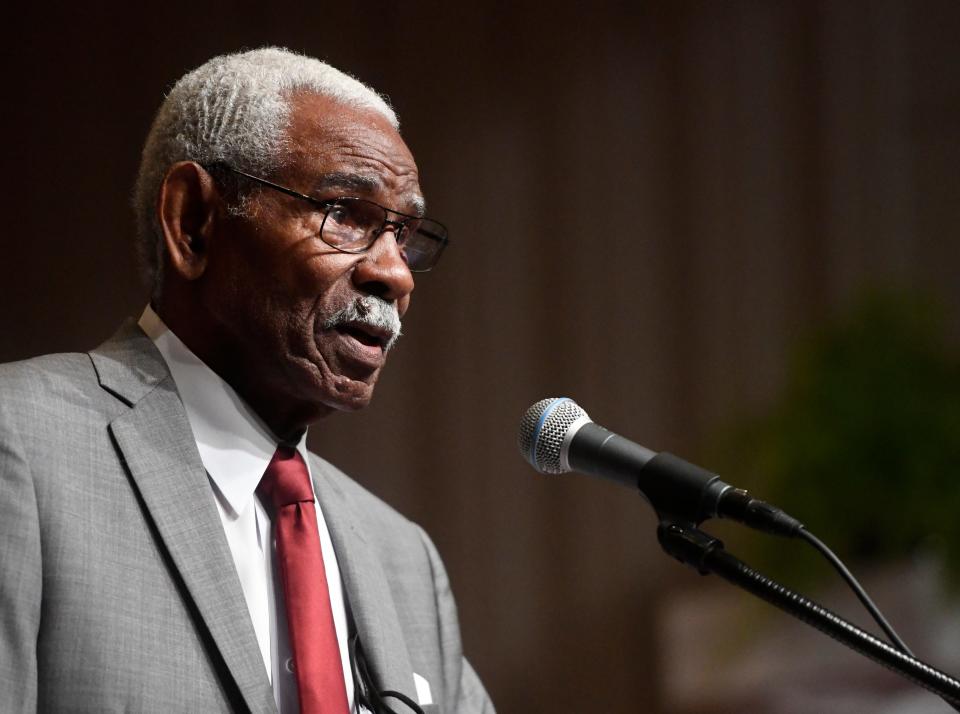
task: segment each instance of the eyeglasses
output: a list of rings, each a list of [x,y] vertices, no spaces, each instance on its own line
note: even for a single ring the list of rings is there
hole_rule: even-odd
[[[347,253],[361,253],[370,248],[383,232],[389,228],[393,230],[397,244],[406,263],[411,272],[427,272],[434,267],[448,243],[448,232],[444,225],[431,219],[405,214],[358,197],[341,197],[325,200],[320,200],[239,170],[224,163],[217,163],[203,167],[209,171],[225,170],[287,195],[306,201],[324,213],[319,236],[323,242],[339,251]]]

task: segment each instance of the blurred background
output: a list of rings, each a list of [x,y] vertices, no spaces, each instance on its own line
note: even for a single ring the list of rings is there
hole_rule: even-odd
[[[960,623],[955,592],[960,560],[960,272],[960,3],[955,0],[837,0],[676,2],[352,3],[277,4],[197,1],[192,3],[32,5],[7,12],[1,48],[4,71],[0,286],[0,361],[93,347],[146,303],[133,261],[130,192],[144,135],[165,92],[182,74],[216,54],[275,43],[325,59],[390,95],[419,164],[432,215],[451,226],[453,244],[436,272],[420,278],[401,342],[368,410],[322,421],[310,433],[312,447],[427,528],[444,555],[458,599],[466,650],[503,713],[948,712],[936,699],[719,581],[698,576],[658,551],[655,517],[639,496],[577,474],[547,479],[523,463],[514,444],[520,415],[542,396],[571,395],[599,422],[652,448],[692,459],[788,509],[848,560],[920,658],[960,673]],[[737,553],[864,625],[855,603],[805,547],[710,523]]]

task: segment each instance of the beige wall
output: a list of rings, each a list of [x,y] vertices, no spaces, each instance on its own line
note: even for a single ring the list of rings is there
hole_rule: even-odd
[[[163,92],[181,73],[219,52],[271,42],[318,54],[391,95],[420,165],[432,212],[451,226],[454,242],[438,271],[420,280],[402,341],[368,412],[331,418],[311,431],[312,445],[427,528],[445,556],[460,603],[467,649],[504,712],[660,712],[654,616],[677,583],[689,586],[695,577],[657,552],[654,517],[637,497],[581,476],[548,480],[525,467],[513,445],[520,413],[543,395],[573,395],[601,422],[653,447],[692,456],[720,425],[771,400],[784,374],[786,352],[798,333],[842,309],[866,285],[891,282],[936,290],[951,305],[954,336],[960,332],[957,221],[960,202],[960,5],[953,1],[823,2],[575,3],[521,3],[508,9],[419,2],[358,8],[225,3],[158,10],[156,16],[132,17],[128,8],[25,16],[8,25],[3,44],[5,79],[2,211],[6,224],[0,268],[0,360],[91,347],[143,304],[130,250],[131,223],[126,203],[144,133]]]

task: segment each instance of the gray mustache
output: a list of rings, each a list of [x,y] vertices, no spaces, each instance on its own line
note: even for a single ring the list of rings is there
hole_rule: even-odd
[[[401,335],[401,321],[396,304],[372,295],[367,295],[356,299],[327,319],[322,326],[326,329],[332,329],[345,324],[364,324],[374,329],[387,332],[389,337],[384,347],[385,352],[389,351]]]

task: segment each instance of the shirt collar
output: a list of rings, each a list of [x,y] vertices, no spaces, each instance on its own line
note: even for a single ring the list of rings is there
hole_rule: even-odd
[[[257,486],[276,450],[279,440],[236,392],[186,346],[148,305],[143,312],[138,324],[158,348],[170,371],[187,414],[204,467],[236,517],[243,513],[252,501]],[[309,468],[305,431],[296,448]]]

